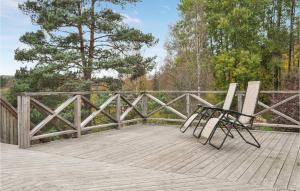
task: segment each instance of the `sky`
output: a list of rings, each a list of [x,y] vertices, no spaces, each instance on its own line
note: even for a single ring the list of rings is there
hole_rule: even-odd
[[[155,37],[159,39],[159,43],[154,47],[146,49],[143,52],[145,56],[157,56],[157,63],[156,70],[162,65],[166,52],[163,47],[169,33],[169,26],[175,23],[178,18],[178,13],[176,9],[179,0],[144,0],[134,5],[127,5],[126,7],[117,9],[125,18],[124,22],[131,26],[132,26],[141,30],[145,33],[152,33]],[[14,49],[26,47],[19,41],[20,36],[27,32],[33,31],[38,29],[38,26],[34,26],[31,22],[29,17],[23,14],[18,8],[18,3],[24,2],[26,0],[1,0],[1,6],[0,17],[1,21],[0,32],[0,75],[14,75],[16,70],[23,66],[33,67],[34,63],[25,63],[14,61]]]

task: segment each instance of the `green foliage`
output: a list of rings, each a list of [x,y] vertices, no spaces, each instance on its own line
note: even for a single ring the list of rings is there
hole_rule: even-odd
[[[242,51],[236,50],[232,50],[229,52],[225,52],[215,56],[214,59],[217,83],[218,86],[223,87],[229,82],[237,82],[240,84],[240,88],[244,89],[247,81],[254,80],[257,78],[259,71],[258,73],[257,69],[259,66],[261,59],[260,61],[261,58],[259,54],[252,54],[248,51],[240,50]]]
[[[2,88],[6,86],[8,80],[6,80],[8,79],[3,76],[0,76],[0,87]]]
[[[180,14],[180,19],[175,25],[171,27],[171,33],[170,31],[171,38],[166,44],[168,56],[166,60],[165,72],[172,78],[170,83],[174,88],[172,89],[183,90],[200,89],[207,89],[210,85],[210,81],[211,74],[209,66],[209,61],[207,58],[208,53],[207,45],[206,24],[204,8],[205,0],[181,0],[177,8]],[[173,73],[170,75],[167,73]]]
[[[299,2],[295,4],[296,15],[292,15],[293,1],[277,0],[272,1],[268,0],[181,0],[178,6],[178,10],[181,16],[180,20],[175,24],[172,33],[173,38],[171,43],[175,45],[167,47],[174,50],[170,56],[174,56],[173,67],[178,68],[183,65],[188,66],[195,65],[196,56],[191,53],[198,52],[192,42],[198,42],[199,36],[206,42],[202,48],[202,52],[209,49],[209,54],[208,59],[201,56],[201,60],[208,60],[204,63],[210,64],[210,70],[212,71],[216,88],[223,88],[230,82],[239,82],[243,89],[248,80],[258,80],[262,81],[263,89],[280,89],[283,75],[287,61],[287,55],[291,44],[299,43],[298,36],[292,38],[299,24],[293,23],[294,27],[291,27],[290,19],[297,20],[299,11]],[[194,32],[197,28],[195,21],[199,20],[199,17],[206,22],[201,24],[201,30],[197,30],[198,34]],[[185,64],[188,57],[190,65]],[[202,80],[206,75],[202,74]],[[201,35],[206,35],[202,38]]]
[[[238,1],[226,0],[221,2],[209,0],[206,3],[206,8],[208,24],[209,38],[211,42],[209,45],[212,50],[212,56],[216,80],[216,85],[219,87],[223,87],[230,82],[239,82],[242,87],[250,80],[258,80],[258,69],[262,60],[260,50],[261,39],[260,32],[265,14],[265,7],[268,2],[267,0],[258,1],[248,0]]]
[[[0,75],[0,88],[8,88],[12,86],[13,84],[14,77],[12,76],[4,75]]]
[[[71,76],[70,81],[60,81],[64,84],[52,83],[53,88],[72,88],[70,87],[84,88],[80,81],[84,80],[87,85],[93,78],[91,76],[101,70],[112,69],[116,71],[120,74],[130,75],[133,79],[143,75],[153,67],[155,57],[144,58],[139,51],[144,47],[150,47],[158,42],[151,34],[145,34],[138,30],[130,27],[123,22],[123,16],[109,8],[109,4],[123,6],[130,3],[135,3],[139,0],[72,0],[68,1],[54,0],[44,1],[28,0],[18,6],[22,11],[31,18],[32,23],[40,27],[37,31],[28,32],[21,36],[20,41],[29,47],[23,49],[19,48],[15,50],[15,59],[24,62],[36,62],[36,67],[34,73],[46,78],[46,80],[55,78],[57,79],[62,78],[66,79]],[[24,86],[33,86],[22,82],[22,85],[18,84],[16,89],[33,91],[40,90],[36,87],[44,87],[39,83],[44,83],[45,79],[40,79],[38,86],[34,85],[33,89]]]
[[[159,74],[160,73],[156,71],[153,77],[153,88],[152,89],[156,91],[160,89]]]
[[[16,71],[14,85],[10,90],[10,94],[8,98],[11,103],[16,106],[16,97],[18,93],[23,92],[27,92],[50,91],[80,91],[89,90],[90,86],[92,82],[90,81],[81,80],[77,78],[76,74],[73,73],[63,74],[52,72],[54,73],[47,72],[42,68],[29,69],[25,68],[21,68],[21,69]]]

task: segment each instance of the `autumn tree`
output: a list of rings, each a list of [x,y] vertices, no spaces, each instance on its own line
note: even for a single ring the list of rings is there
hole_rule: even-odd
[[[165,60],[166,64],[164,71],[168,73],[174,72],[170,77],[176,77],[172,81],[174,88],[183,90],[196,89],[199,91],[204,89],[208,86],[207,73],[208,75],[207,48],[206,23],[204,13],[204,1],[200,0],[181,0],[179,3],[177,8],[180,14],[180,18],[175,25],[170,27],[170,37],[165,46],[167,50],[168,54]],[[162,82],[162,88],[164,85]]]
[[[253,80],[258,80],[262,81],[263,89],[270,89],[277,90],[287,87],[285,81],[286,74],[294,74],[294,70],[298,69],[295,63],[299,50],[299,32],[298,21],[300,8],[299,1],[288,0],[204,0],[181,0],[178,5],[178,9],[180,16],[179,20],[171,28],[171,37],[166,47],[168,54],[165,65],[168,70],[164,70],[170,77],[174,77],[174,83],[180,83],[175,86],[184,86],[175,89],[191,88],[200,90],[192,85],[197,83],[192,78],[197,75],[198,81],[201,81],[211,89],[215,87],[220,88],[224,88],[231,82],[238,82],[241,89],[245,88],[248,81]],[[204,71],[199,76],[199,69]]]

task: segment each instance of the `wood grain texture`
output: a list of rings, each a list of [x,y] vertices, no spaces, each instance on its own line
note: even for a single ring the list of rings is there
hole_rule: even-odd
[[[18,130],[19,144],[19,148],[23,148],[24,149],[29,147],[30,145],[30,97],[26,96],[21,96],[23,97],[18,98]]]
[[[17,112],[15,108],[4,99],[1,96],[0,99],[0,128],[1,142],[4,143],[14,144],[18,144],[17,136],[18,132],[17,121]]]
[[[0,190],[140,190],[144,191],[149,190],[240,190],[294,190],[298,188],[299,168],[299,134],[295,133],[272,132],[252,131],[263,146],[259,149],[244,143],[234,130],[235,138],[227,141],[221,150],[217,150],[208,145],[203,146],[192,137],[192,129],[183,135],[175,126],[136,125],[116,130],[115,129],[81,136],[81,138],[64,139],[43,144],[34,145],[28,149],[24,150],[11,145],[1,144],[1,162],[2,166],[0,179],[1,183]],[[215,138],[222,138],[222,133],[218,132]]]

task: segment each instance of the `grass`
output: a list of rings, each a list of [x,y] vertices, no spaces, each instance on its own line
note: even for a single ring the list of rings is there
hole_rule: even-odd
[[[0,95],[4,97],[6,97],[9,92],[9,88],[0,88]]]
[[[263,131],[273,131],[275,130],[271,127],[266,127],[262,126],[264,127],[260,126],[258,127],[255,128],[255,129]]]

